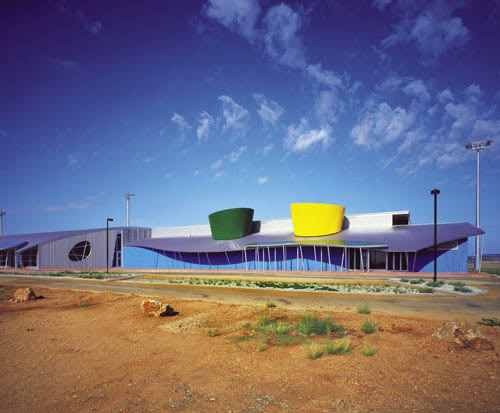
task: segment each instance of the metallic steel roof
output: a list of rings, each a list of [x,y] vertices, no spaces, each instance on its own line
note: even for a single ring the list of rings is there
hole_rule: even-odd
[[[79,230],[61,231],[13,235],[9,235],[0,237],[0,250],[11,248],[13,247],[11,244],[16,244],[16,252],[21,252],[41,244],[51,242],[68,237],[80,234],[102,231],[106,231],[106,228],[99,228],[97,229],[87,229]],[[110,227],[109,229],[117,230],[138,228],[140,227]],[[4,245],[11,245],[11,246],[4,247]],[[20,245],[24,243],[26,245]]]
[[[250,244],[296,242],[305,241],[311,245],[326,245],[327,241],[338,241],[367,243],[380,246],[387,244],[387,248],[380,248],[386,251],[418,251],[433,246],[433,224],[427,225],[408,225],[365,228],[350,228],[330,236],[309,238],[296,237],[291,233],[273,234],[257,233],[239,239],[224,241],[213,240],[210,235],[152,238],[126,243],[125,246],[134,246],[166,251],[187,252],[212,252],[235,251],[244,249],[246,245]],[[439,244],[469,237],[480,234],[484,234],[484,231],[468,223],[449,223],[447,224],[438,224],[438,240]]]

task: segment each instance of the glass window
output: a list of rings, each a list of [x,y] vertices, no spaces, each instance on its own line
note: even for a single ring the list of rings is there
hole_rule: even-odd
[[[91,254],[91,246],[90,242],[86,241],[82,241],[73,246],[68,255],[69,259],[72,261],[82,261],[88,258]]]

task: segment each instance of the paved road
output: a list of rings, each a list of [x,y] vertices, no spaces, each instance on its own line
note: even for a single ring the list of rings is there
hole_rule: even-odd
[[[48,288],[80,290],[96,292],[111,292],[125,294],[135,294],[145,296],[157,296],[172,297],[193,300],[201,300],[231,304],[242,304],[261,305],[267,302],[272,301],[283,307],[306,310],[311,309],[340,310],[354,310],[357,304],[363,301],[369,302],[375,312],[427,318],[448,319],[461,319],[478,320],[482,317],[500,317],[500,278],[479,280],[475,279],[469,283],[489,290],[488,294],[468,297],[451,295],[417,296],[397,296],[353,295],[343,294],[250,290],[213,287],[184,286],[168,284],[164,285],[155,285],[141,284],[139,279],[126,282],[118,281],[80,280],[64,278],[34,277],[0,275],[0,285],[28,285],[33,287],[40,286]]]

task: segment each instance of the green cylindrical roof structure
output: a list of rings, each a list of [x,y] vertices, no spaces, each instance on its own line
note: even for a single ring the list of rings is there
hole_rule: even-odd
[[[215,212],[209,215],[209,220],[213,239],[218,240],[229,240],[244,237],[250,234],[253,220],[254,210],[250,208],[233,208]]]

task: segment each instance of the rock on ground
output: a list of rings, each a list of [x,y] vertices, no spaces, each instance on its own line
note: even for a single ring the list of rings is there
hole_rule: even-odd
[[[157,300],[143,300],[141,305],[143,313],[148,316],[153,316],[157,317],[174,315],[174,309],[170,306]]]
[[[452,321],[445,321],[440,329],[434,332],[432,336],[439,339],[443,339],[454,344],[457,349],[471,349],[476,351],[487,350],[494,350],[494,346],[492,342],[480,332],[478,328],[470,326],[468,323]]]
[[[14,293],[13,299],[14,303],[20,303],[25,302],[31,300],[36,300],[37,296],[36,295],[31,287],[29,287],[25,288],[17,289]]]

